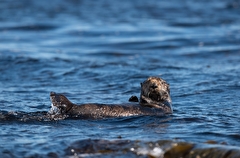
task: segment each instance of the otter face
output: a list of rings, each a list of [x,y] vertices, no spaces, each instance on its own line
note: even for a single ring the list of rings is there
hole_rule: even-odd
[[[156,77],[150,77],[142,83],[141,84],[141,91],[140,102],[142,103],[146,103],[150,102],[147,100],[150,100],[154,102],[163,102],[168,101],[166,102],[171,102],[170,94],[170,90],[169,85],[167,82],[160,78]]]

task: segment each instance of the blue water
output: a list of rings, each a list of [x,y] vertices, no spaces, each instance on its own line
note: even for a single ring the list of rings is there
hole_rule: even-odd
[[[189,142],[201,143],[210,140],[235,146],[240,146],[240,111],[239,104],[240,80],[240,2],[235,0],[209,1],[177,0],[161,1],[155,0],[121,1],[103,0],[99,1],[85,0],[60,1],[56,0],[26,1],[28,0],[14,1],[0,1],[0,110],[15,113],[22,111],[28,113],[40,111],[48,111],[50,107],[49,92],[53,91],[65,94],[73,103],[125,103],[131,95],[139,95],[140,89],[140,83],[150,76],[162,77],[170,84],[171,94],[175,114],[164,117],[134,117],[97,120],[79,120],[69,119],[57,121],[15,120],[8,121],[0,118],[0,156],[13,155],[14,157],[43,156],[53,153],[59,156],[65,155],[65,149],[73,142],[90,138],[95,139],[115,140],[115,139],[148,141],[177,139]]]

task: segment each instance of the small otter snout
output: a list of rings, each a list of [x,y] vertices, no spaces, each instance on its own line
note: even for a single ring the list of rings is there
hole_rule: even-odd
[[[155,84],[154,83],[151,87],[150,85],[150,88],[155,89],[159,87]]]
[[[161,90],[159,91],[154,91],[149,93],[147,97],[148,97],[153,100],[158,102],[166,100],[169,98],[169,94],[165,91]]]

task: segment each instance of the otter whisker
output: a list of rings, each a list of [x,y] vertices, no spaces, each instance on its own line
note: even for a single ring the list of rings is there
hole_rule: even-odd
[[[149,93],[148,91],[147,96],[150,97],[150,92]]]

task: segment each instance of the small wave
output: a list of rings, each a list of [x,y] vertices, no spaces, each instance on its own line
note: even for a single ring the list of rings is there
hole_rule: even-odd
[[[0,119],[1,123],[3,121],[7,122],[12,121],[19,121],[23,122],[36,121],[50,121],[54,118],[50,117],[51,115],[47,114],[49,113],[45,111],[37,112],[28,112],[30,113],[18,111],[17,112],[13,111],[0,111]]]
[[[24,24],[26,25],[10,26],[0,27],[0,31],[48,31],[53,30],[57,28],[57,26],[49,24],[30,24],[28,25]]]

